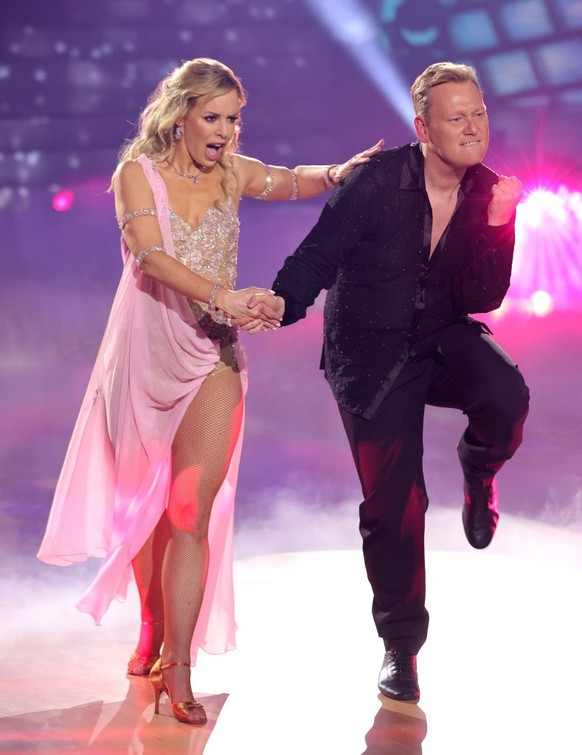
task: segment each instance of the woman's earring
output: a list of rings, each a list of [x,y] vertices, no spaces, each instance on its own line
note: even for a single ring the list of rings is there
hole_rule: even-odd
[[[178,124],[176,124],[174,128],[174,134],[173,132],[174,141],[178,141],[181,139],[182,135],[182,127]]]

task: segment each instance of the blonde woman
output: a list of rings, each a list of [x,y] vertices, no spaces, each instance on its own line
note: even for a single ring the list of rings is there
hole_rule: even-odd
[[[77,606],[99,622],[113,598],[123,599],[133,571],[140,597],[142,622],[138,645],[128,664],[128,674],[151,676],[157,710],[162,691],[169,695],[174,716],[183,723],[204,724],[205,710],[193,697],[189,671],[199,648],[215,654],[235,647],[232,576],[233,508],[244,421],[245,360],[232,319],[252,332],[279,326],[275,313],[258,318],[246,306],[252,293],[267,293],[262,288],[235,289],[240,198],[246,196],[266,200],[286,200],[310,197],[325,191],[380,149],[380,143],[340,166],[273,167],[235,152],[245,94],[239,78],[223,63],[204,58],[187,61],[161,82],[141,115],[138,136],[124,148],[112,182],[121,237],[124,268],[104,337],[60,476],[39,557],[48,563],[66,565],[95,555],[103,558],[101,569]]]

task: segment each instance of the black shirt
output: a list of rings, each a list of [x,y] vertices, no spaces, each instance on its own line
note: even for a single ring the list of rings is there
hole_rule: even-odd
[[[471,313],[489,311],[499,306],[509,286],[514,240],[514,223],[496,227],[487,225],[487,208],[497,175],[481,163],[467,170],[460,185],[456,210],[429,260],[432,212],[424,184],[424,158],[418,143],[382,152],[349,174],[328,200],[316,225],[279,272],[272,287],[286,302],[283,326],[301,319],[322,289],[328,289],[324,314],[324,343],[322,364],[338,404],[349,411],[369,418],[382,401],[417,341]]]

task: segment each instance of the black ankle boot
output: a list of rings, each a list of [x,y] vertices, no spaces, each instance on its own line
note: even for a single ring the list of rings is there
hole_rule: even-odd
[[[499,517],[497,501],[497,489],[494,477],[487,485],[480,481],[472,484],[466,480],[464,486],[464,493],[465,501],[462,514],[463,525],[466,537],[471,546],[477,549],[483,549],[490,544],[495,533]]]

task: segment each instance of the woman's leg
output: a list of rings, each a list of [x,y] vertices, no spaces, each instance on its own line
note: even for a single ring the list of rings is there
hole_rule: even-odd
[[[132,566],[139,594],[141,610],[141,623],[139,640],[135,651],[128,664],[128,672],[133,674],[142,675],[147,674],[155,658],[159,656],[164,634],[163,603],[161,577],[163,561],[168,539],[168,522],[165,511],[158,524],[138,554],[132,562]]]
[[[176,434],[172,449],[172,480],[167,514],[169,534],[162,572],[165,623],[163,657],[164,664],[189,662],[191,641],[203,598],[208,564],[208,527],[213,501],[227,473],[241,427],[243,407],[241,379],[236,369],[221,362],[215,371],[204,382],[188,408]],[[168,686],[173,702],[187,702],[193,700],[189,669],[184,666],[172,666],[164,671],[164,680]]]

